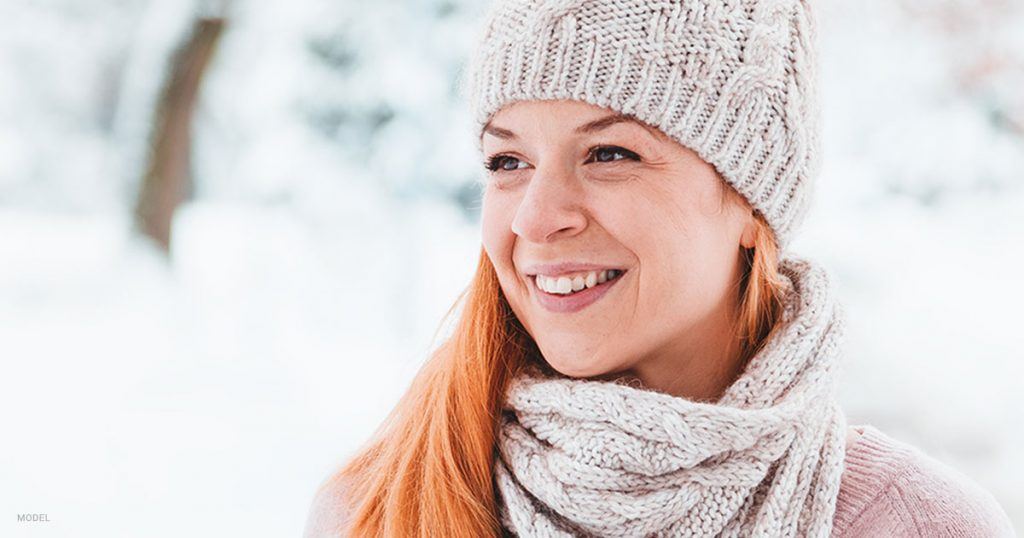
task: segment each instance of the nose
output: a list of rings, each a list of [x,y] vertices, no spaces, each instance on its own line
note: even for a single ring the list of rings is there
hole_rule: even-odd
[[[539,166],[531,178],[524,195],[521,199],[511,226],[512,231],[517,235],[530,241],[539,243],[547,242],[559,237],[575,235],[586,228],[587,218],[584,208],[584,194],[572,171],[553,166]]]

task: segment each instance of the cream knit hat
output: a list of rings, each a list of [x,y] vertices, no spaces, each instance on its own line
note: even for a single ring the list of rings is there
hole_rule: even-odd
[[[566,99],[579,100],[627,114],[657,128],[695,152],[714,167],[771,224],[781,249],[786,246],[807,212],[818,167],[819,143],[819,115],[816,91],[815,28],[809,0],[495,0],[478,34],[476,47],[459,83],[463,98],[468,101],[479,132],[500,107],[517,100]]]

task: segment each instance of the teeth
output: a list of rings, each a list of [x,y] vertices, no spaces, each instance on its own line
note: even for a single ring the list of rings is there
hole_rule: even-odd
[[[605,282],[619,275],[622,272],[618,270],[602,270],[576,275],[571,278],[567,276],[555,277],[550,277],[542,275],[536,275],[536,283],[539,288],[547,293],[567,295]]]

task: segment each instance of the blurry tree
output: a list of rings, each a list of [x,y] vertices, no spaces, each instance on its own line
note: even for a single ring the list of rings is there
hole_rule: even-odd
[[[836,0],[823,2],[823,83],[827,125],[826,146],[832,148],[830,163],[835,174],[844,179],[845,194],[836,200],[858,199],[870,205],[892,199],[907,199],[936,211],[965,197],[1000,195],[1024,187],[1024,132],[1021,128],[1024,112],[1024,36],[1024,4],[1018,0],[868,0],[852,3]]]
[[[213,55],[225,24],[224,18],[201,17],[196,19],[189,35],[169,64],[169,72],[155,110],[150,150],[146,170],[140,186],[134,214],[136,227],[143,233],[155,240],[164,251],[169,251],[172,218],[176,207],[192,195],[193,187],[191,175],[191,125],[193,112],[204,73]]]
[[[939,2],[932,0],[901,0],[901,5],[910,19],[931,27],[939,38],[937,45],[945,50],[950,76],[957,91],[977,103],[996,129],[1008,131],[1024,142],[1024,76],[1024,3],[1017,0],[947,0]]]
[[[470,217],[476,214],[474,191],[477,160],[467,126],[468,115],[458,95],[457,79],[471,45],[473,21],[485,4],[482,0],[359,0],[333,5],[334,13],[309,33],[308,52],[316,60],[308,91],[300,98],[301,113],[316,132],[330,140],[346,160],[363,167],[394,197],[441,196],[458,204]]]
[[[141,37],[153,41],[153,35],[140,36],[138,30],[150,4],[145,0],[51,0],[44,2],[0,1],[0,173],[0,204],[8,207],[87,212],[121,209],[125,207],[119,180],[124,159],[115,137],[117,118],[126,94],[124,80],[130,64],[131,52]]]

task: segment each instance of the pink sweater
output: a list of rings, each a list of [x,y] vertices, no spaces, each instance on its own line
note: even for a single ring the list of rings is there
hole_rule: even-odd
[[[844,470],[841,480],[832,536],[840,538],[982,537],[991,538],[1016,536],[1008,517],[992,495],[966,476],[908,444],[891,438],[871,425],[851,425]],[[324,484],[316,494],[306,523],[304,538],[339,537],[344,515],[341,490],[333,480]]]
[[[912,445],[893,439],[871,425],[851,425],[860,435],[848,443],[844,472],[842,476],[832,536],[843,538],[876,537],[1012,537],[1016,534],[1007,515],[992,495],[967,476],[927,455]]]

